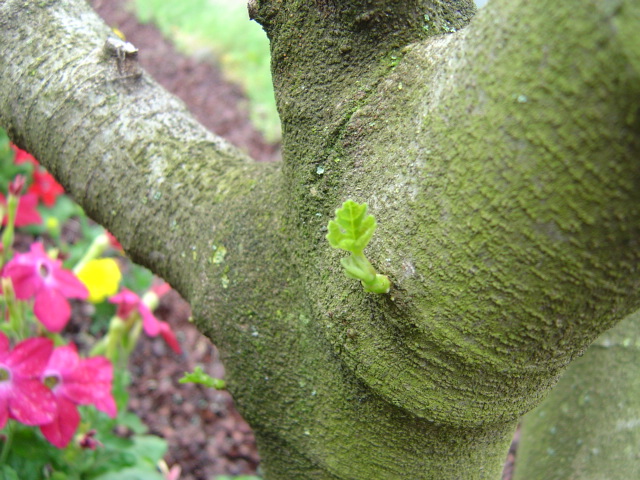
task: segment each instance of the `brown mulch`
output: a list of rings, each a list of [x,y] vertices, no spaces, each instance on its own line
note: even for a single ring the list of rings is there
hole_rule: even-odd
[[[178,379],[187,371],[191,371],[198,365],[215,378],[224,378],[224,370],[215,347],[188,322],[190,311],[188,304],[173,291],[163,297],[156,314],[160,319],[170,322],[172,329],[176,332],[184,353],[177,356],[162,340],[145,337],[138,345],[131,359],[131,373],[136,382],[130,390],[130,408],[139,414],[152,433],[165,437],[169,444],[169,452],[165,458],[169,465],[179,464],[182,470],[181,480],[210,480],[219,474],[250,474],[255,472],[259,462],[252,431],[233,406],[233,400],[227,391],[219,391],[193,384],[179,384]]]
[[[130,408],[141,417],[152,433],[163,437],[169,442],[169,451],[166,457],[168,465],[179,464],[182,469],[181,480],[213,480],[216,475],[254,474],[259,464],[253,433],[234,407],[232,399],[228,393],[190,384],[179,384],[178,379],[186,372],[200,366],[213,377],[224,377],[224,370],[215,347],[189,323],[190,310],[188,304],[172,291],[164,297],[156,313],[159,318],[169,322],[176,333],[184,351],[182,355],[174,354],[160,338],[152,339],[143,336],[130,362],[134,383],[131,388]],[[250,122],[246,106],[247,101],[240,87],[226,81],[215,65],[180,55],[153,25],[143,25],[137,22],[125,0],[90,0],[91,4],[110,26],[118,28],[138,49],[141,64],[160,84],[183,100],[198,120],[213,132],[224,137],[260,161],[273,161],[280,157],[279,146],[268,143]],[[510,480],[515,454],[515,444],[510,451],[502,480]]]

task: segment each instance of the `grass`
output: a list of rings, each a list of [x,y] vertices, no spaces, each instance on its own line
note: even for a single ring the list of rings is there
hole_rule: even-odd
[[[249,20],[245,0],[133,0],[132,5],[137,16],[142,23],[154,22],[167,38],[171,39],[180,51],[187,54],[205,58],[213,56],[219,63],[227,79],[242,86],[249,100],[249,109],[251,120],[269,141],[278,141],[281,135],[280,124],[276,109],[269,63],[269,45],[266,35],[258,24]]]

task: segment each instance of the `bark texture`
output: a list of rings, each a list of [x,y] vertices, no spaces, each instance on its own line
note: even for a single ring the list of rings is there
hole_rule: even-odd
[[[524,417],[515,473],[515,480],[625,480],[640,477],[640,454],[637,447],[640,443],[640,385],[637,367],[640,363],[640,313],[635,313],[599,338],[587,351],[583,357],[575,361],[567,370],[555,388],[540,406]]]
[[[107,31],[80,0],[29,2],[0,0],[0,122],[18,143],[38,156],[98,221],[113,231],[133,257],[167,278],[191,301],[200,328],[218,345],[226,361],[231,391],[256,432],[267,479],[497,479],[516,420],[540,401],[569,362],[605,330],[639,307],[640,172],[638,3],[634,1],[494,1],[475,18],[471,1],[381,0],[256,0],[250,10],[271,38],[274,81],[283,128],[284,158],[282,165],[255,164],[200,127],[146,76],[123,76],[115,57],[103,54]],[[340,252],[332,251],[324,237],[335,208],[348,198],[368,203],[380,226],[366,253],[378,271],[389,276],[394,286],[388,295],[370,295],[340,270]]]

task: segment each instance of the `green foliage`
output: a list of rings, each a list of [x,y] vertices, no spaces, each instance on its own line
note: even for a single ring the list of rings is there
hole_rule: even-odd
[[[65,449],[59,449],[50,444],[34,429],[16,422],[13,428],[13,446],[8,456],[6,464],[0,467],[0,479],[42,480],[44,471],[51,472],[47,478],[77,480],[83,479],[92,480],[122,479],[139,480],[162,480],[162,476],[157,472],[156,465],[165,453],[167,446],[165,439],[137,432],[127,438],[113,434],[114,428],[119,425],[133,431],[133,427],[137,429],[136,421],[128,422],[135,418],[139,422],[136,416],[132,414],[127,417],[121,414],[114,420],[91,406],[81,407],[84,422],[80,427],[80,434],[85,433],[91,428],[96,430],[96,436],[103,445],[94,450],[81,448],[77,443],[73,442]],[[12,477],[16,472],[20,472],[19,476]]]
[[[0,477],[4,480],[19,480],[18,474],[16,473],[14,469],[13,469],[7,465],[0,465]]]
[[[33,165],[26,163],[18,165],[14,163],[14,154],[11,148],[9,139],[5,131],[0,127],[0,193],[6,194],[8,189],[9,182],[14,179],[16,175],[22,174],[20,175],[30,176],[33,171]]]
[[[391,287],[388,277],[377,273],[362,252],[371,239],[376,228],[377,224],[374,217],[367,213],[368,207],[366,203],[360,204],[348,199],[340,209],[336,210],[336,219],[329,221],[327,239],[332,247],[352,252],[349,257],[340,260],[348,277],[360,280],[365,290],[372,293],[387,293]]]
[[[224,380],[211,377],[198,366],[199,367],[195,367],[194,371],[190,373],[185,372],[184,376],[179,380],[179,383],[193,383],[205,385],[207,387],[217,389],[226,389],[226,383]]]
[[[153,283],[154,277],[153,273],[149,270],[139,265],[131,263],[128,266],[127,270],[122,282],[123,287],[127,288],[141,295],[145,292],[150,289]]]
[[[336,210],[336,219],[329,222],[328,227],[329,232],[327,238],[332,247],[342,249],[353,253],[357,255],[362,254],[362,252],[369,242],[377,226],[375,219],[372,215],[367,215],[368,208],[366,203],[360,205],[348,199],[343,205],[341,209]]]
[[[163,480],[163,475],[158,470],[158,465],[167,449],[167,442],[162,438],[148,434],[148,429],[136,414],[127,410],[131,378],[125,357],[114,369],[114,377],[111,388],[118,412],[116,418],[111,418],[91,405],[77,405],[81,420],[63,448],[55,446],[42,430],[10,418],[0,432],[0,480],[116,480]],[[0,219],[9,218],[2,234],[3,245],[0,266],[14,260],[13,233],[21,199],[29,197],[39,203],[28,204],[23,216],[30,221],[19,226],[20,241],[45,241],[51,257],[63,259],[67,277],[73,275],[72,270],[80,264],[102,256],[110,246],[104,228],[89,220],[80,206],[74,203],[40,165],[24,151],[14,151],[4,130],[0,130],[0,210]],[[11,281],[4,277],[0,299],[0,313],[7,317],[0,325],[0,330],[15,342],[31,337],[50,336],[58,348],[66,343],[64,337],[53,332],[45,332],[35,311],[31,299],[17,299]],[[153,280],[151,272],[124,260],[113,247],[108,255],[118,255],[127,275],[124,282],[128,288],[141,294],[150,288]],[[105,300],[94,306],[96,312],[89,330],[96,333],[107,329],[111,321],[124,322],[116,316],[116,305]],[[7,196],[7,188],[17,175],[23,175],[22,196],[13,192]],[[96,339],[83,335],[80,347],[82,356],[92,345],[96,347]],[[59,416],[59,423],[73,420],[68,416]],[[128,334],[127,339],[134,343],[137,338]],[[37,377],[43,372],[33,370],[32,376]],[[32,392],[34,405],[40,402]],[[102,276],[96,281],[101,282],[106,279]],[[77,366],[69,364],[70,371]],[[32,214],[37,206],[37,215]]]
[[[153,21],[167,37],[171,39],[181,51],[191,55],[213,54],[228,79],[242,86],[249,99],[249,110],[252,121],[269,141],[278,141],[281,135],[279,118],[277,113],[270,69],[269,42],[262,28],[256,23],[249,20],[245,0],[186,0],[178,2],[168,2],[164,0],[135,0],[133,4],[139,19],[143,23]]]

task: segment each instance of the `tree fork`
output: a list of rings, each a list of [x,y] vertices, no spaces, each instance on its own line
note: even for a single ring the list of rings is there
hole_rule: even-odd
[[[494,0],[470,25],[472,2],[283,0],[253,2],[252,14],[262,22],[271,40],[274,83],[283,126],[284,160],[282,165],[256,165],[191,119],[180,103],[164,93],[144,74],[125,75],[113,57],[102,54],[109,31],[80,0],[29,2],[0,0],[0,122],[18,144],[33,152],[93,216],[120,237],[128,252],[179,288],[193,306],[200,329],[215,341],[227,366],[229,386],[243,414],[255,429],[267,479],[497,479],[516,420],[540,400],[567,364],[604,330],[640,306],[638,271],[640,227],[638,92],[637,2],[535,2]],[[379,225],[366,254],[377,271],[391,278],[391,293],[373,297],[341,273],[340,253],[332,251],[325,238],[327,221],[347,198],[367,202]]]

